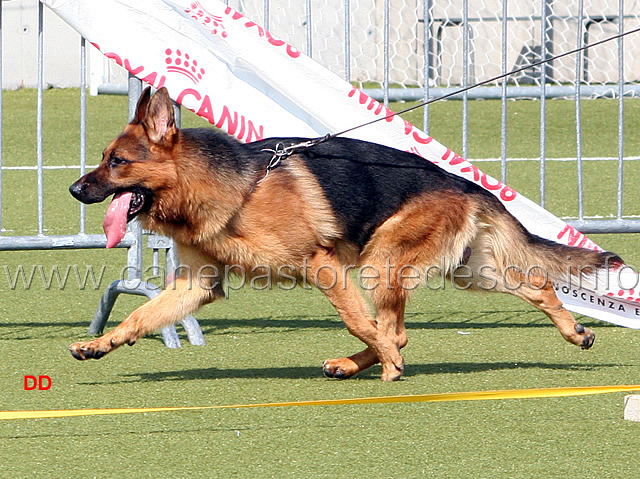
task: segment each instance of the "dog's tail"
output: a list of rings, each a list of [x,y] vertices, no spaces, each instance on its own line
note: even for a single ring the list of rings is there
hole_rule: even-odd
[[[610,281],[610,271],[614,271],[623,266],[625,262],[616,254],[611,252],[568,246],[544,239],[526,231],[527,243],[531,248],[535,262],[542,265],[542,270],[548,272],[549,279],[570,285],[577,288],[584,288],[592,291],[604,293],[613,286]]]
[[[516,285],[528,282],[540,287],[549,280],[597,292],[604,292],[613,286],[610,282],[610,271],[616,270],[624,265],[623,260],[614,253],[564,245],[540,237],[531,233],[501,205],[497,207],[494,202],[490,209],[486,208],[479,214],[478,233],[470,246],[472,250],[471,259],[476,269],[484,267],[495,271],[496,277],[506,285]]]

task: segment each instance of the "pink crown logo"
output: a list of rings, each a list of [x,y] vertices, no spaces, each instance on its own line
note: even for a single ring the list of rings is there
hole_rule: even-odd
[[[228,35],[222,22],[222,17],[209,13],[198,1],[194,1],[185,10],[186,13],[191,14],[191,18],[197,21],[202,25],[209,30],[212,35],[216,35],[219,33],[224,39]]]
[[[165,62],[167,65],[167,71],[172,72],[179,73],[189,78],[195,84],[199,83],[205,73],[205,69],[199,66],[197,60],[191,58],[189,54],[178,49],[174,52],[172,49],[168,48],[165,51],[166,57]]]

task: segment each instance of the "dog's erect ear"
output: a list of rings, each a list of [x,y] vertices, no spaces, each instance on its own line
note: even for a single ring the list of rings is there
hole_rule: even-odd
[[[140,97],[137,104],[135,116],[131,123],[134,124],[140,124],[144,119],[147,113],[148,104],[151,97],[151,87],[147,87],[143,92]]]
[[[150,140],[155,143],[162,143],[170,141],[176,132],[176,129],[173,105],[168,93],[167,89],[163,87],[157,91],[149,101],[147,106],[146,115],[142,120]]]

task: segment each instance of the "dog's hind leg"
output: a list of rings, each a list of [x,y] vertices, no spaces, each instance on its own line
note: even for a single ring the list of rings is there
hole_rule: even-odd
[[[471,274],[457,277],[455,282],[463,289],[468,288],[487,292],[492,291],[511,294],[524,300],[537,308],[550,318],[566,341],[586,349],[592,347],[596,334],[575,321],[572,314],[563,307],[543,266],[522,266],[533,261],[528,257],[527,244],[522,244],[518,238],[518,229],[515,233],[502,226],[504,231],[500,235],[494,234],[495,230],[487,229],[478,236],[471,245],[472,252],[465,265]],[[536,259],[543,264],[540,257]]]
[[[564,308],[562,303],[558,298],[548,277],[531,274],[536,268],[530,269],[527,275],[520,272],[522,268],[511,266],[507,268],[499,266],[500,262],[496,262],[495,257],[487,248],[483,247],[482,238],[473,245],[473,253],[464,268],[468,268],[467,274],[455,277],[456,284],[463,289],[472,289],[487,292],[495,292],[508,293],[520,298],[537,308],[550,318],[565,340],[586,349],[591,347],[595,339],[595,335],[591,330],[576,322],[571,313]]]
[[[367,345],[367,349],[350,357],[326,360],[323,365],[323,372],[326,376],[338,378],[348,378],[378,362],[382,364],[382,380],[387,381],[396,380],[401,376],[404,368],[404,361],[396,344],[382,331],[377,326],[376,322],[367,309],[367,305],[354,284],[344,271],[333,250],[319,249],[312,258],[310,274],[313,282],[324,293],[340,315],[350,333],[361,340]]]
[[[571,343],[579,346],[583,349],[589,349],[593,344],[595,340],[595,333],[581,324],[576,322],[572,314],[564,308],[562,303],[558,298],[553,288],[551,281],[545,278],[530,277],[526,281],[523,279],[522,284],[518,287],[509,292],[523,299],[543,312],[548,316],[560,332],[564,339]]]
[[[452,264],[457,264],[463,256],[466,244],[470,241],[475,231],[473,220],[474,208],[472,203],[457,195],[429,194],[414,198],[378,228],[359,259],[362,274],[373,274],[372,281],[367,281],[362,285],[369,293],[376,312],[376,321],[371,320],[377,331],[377,342],[384,342],[398,360],[385,363],[378,349],[363,339],[370,347],[351,357],[325,361],[324,374],[333,377],[344,377],[343,371],[360,371],[380,361],[383,367],[382,379],[387,380],[397,380],[403,373],[404,365],[400,351],[407,343],[407,335],[404,322],[404,313],[407,297],[420,283],[432,266],[444,265],[445,270]]]

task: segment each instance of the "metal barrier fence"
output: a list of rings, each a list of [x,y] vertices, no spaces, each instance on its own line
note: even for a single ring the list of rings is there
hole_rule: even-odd
[[[625,52],[624,38],[617,41],[617,83],[598,86],[583,86],[585,67],[584,56],[575,55],[575,80],[572,85],[548,85],[546,78],[549,74],[546,68],[541,68],[537,74],[538,86],[510,86],[507,80],[495,86],[461,94],[462,108],[462,155],[467,156],[469,140],[469,100],[482,96],[500,99],[502,106],[501,139],[501,172],[503,181],[507,181],[507,146],[508,132],[506,114],[507,101],[514,96],[535,97],[540,105],[540,150],[539,154],[540,202],[544,207],[547,184],[546,125],[547,99],[558,96],[571,97],[575,103],[575,139],[577,147],[578,217],[568,222],[584,233],[640,232],[640,220],[623,215],[623,189],[625,165],[631,158],[625,155],[624,97],[638,94],[638,86],[625,81],[625,60],[630,52]],[[582,97],[595,93],[615,97],[618,105],[618,156],[613,159],[617,164],[617,179],[616,214],[614,218],[597,220],[584,216],[584,169],[581,109]],[[44,208],[46,200],[44,193],[45,171],[57,167],[45,167],[43,148],[43,71],[44,43],[43,6],[39,3],[38,39],[37,134],[36,165],[26,168],[35,171],[37,178],[37,234],[24,236],[5,235],[3,231],[3,173],[15,167],[4,166],[2,160],[2,124],[0,120],[0,251],[105,248],[106,241],[103,235],[86,234],[84,205],[80,207],[78,230],[66,235],[48,235],[44,227]],[[449,91],[455,87],[435,88],[429,80],[434,78],[437,67],[438,38],[433,29],[433,4],[428,1],[422,3],[422,43],[423,85],[410,88],[393,88],[390,54],[392,43],[390,32],[392,12],[392,0],[384,0],[381,30],[383,61],[381,89],[367,91],[387,102],[394,100],[425,100]],[[129,278],[114,282],[105,293],[90,331],[96,333],[102,329],[118,294],[129,293],[154,296],[158,289],[141,280],[144,235],[135,221],[118,247],[127,249],[127,265],[132,266]],[[472,35],[469,0],[463,0],[461,13],[454,23],[462,26],[462,45],[461,86],[470,85],[474,79],[472,59]],[[86,170],[86,44],[81,40],[80,116],[81,131],[78,172],[83,175]],[[350,19],[356,0],[343,0],[344,35],[342,48],[344,59],[342,75],[352,82],[352,38],[357,28]],[[167,252],[167,271],[176,265],[175,253],[167,239],[152,236],[147,239],[153,251],[154,265],[159,265],[161,251]],[[305,45],[296,45],[313,57],[317,50],[314,45],[314,20],[311,0],[305,0]],[[196,320],[189,316],[183,323],[191,343],[203,344],[203,338]],[[579,0],[578,11],[573,17],[577,26],[576,43],[578,47],[585,43],[584,8]],[[274,1],[262,0],[262,24],[278,32],[278,26],[270,14]],[[140,81],[130,77],[127,88],[131,116],[141,89]],[[607,16],[606,21],[616,25],[619,32],[625,31],[624,1],[620,0],[617,13]],[[533,19],[544,25],[551,25],[554,17],[546,9],[550,2],[543,0],[540,14]],[[549,28],[541,30],[541,59],[549,56]],[[175,329],[167,328],[163,332],[166,344],[172,346],[179,344]],[[502,46],[502,71],[507,72],[505,34]],[[2,61],[2,9],[0,5],[0,65]],[[429,108],[425,108],[423,129],[429,131]],[[507,29],[506,0],[501,18],[503,31]],[[0,112],[2,108],[2,92],[0,88]],[[2,86],[2,72],[0,68],[0,87]],[[234,2],[226,0],[234,8]]]
[[[586,6],[584,0],[517,2],[506,0],[382,0],[375,2],[356,0],[306,0],[302,2],[287,0],[225,0],[226,4],[269,29],[278,37],[290,43],[385,104],[395,101],[427,101],[536,61],[604,39],[640,26],[640,6],[619,1],[592,0]],[[635,60],[640,55],[640,33],[562,59],[453,96],[462,103],[461,128],[461,156],[469,158],[470,132],[470,101],[477,99],[493,99],[501,102],[500,134],[499,179],[504,183],[513,183],[510,166],[514,161],[507,148],[510,135],[507,104],[513,99],[532,99],[539,103],[539,148],[528,159],[537,162],[539,181],[536,201],[548,208],[548,182],[551,165],[558,160],[548,155],[549,100],[559,98],[575,102],[574,137],[565,139],[575,145],[575,175],[571,179],[577,190],[573,214],[562,218],[583,233],[640,233],[640,211],[635,207],[637,200],[625,187],[631,162],[640,159],[625,152],[625,99],[640,97],[640,67]],[[589,98],[608,98],[617,103],[617,118],[610,128],[617,129],[617,153],[605,157],[585,157],[584,150],[582,104]],[[585,211],[585,165],[592,160],[606,161],[610,171],[615,163],[616,186],[612,188],[609,212],[603,208],[588,216]],[[125,92],[124,87],[106,83],[95,88],[104,93]],[[422,127],[429,134],[431,113],[429,105],[424,108]],[[453,45],[457,51],[447,60],[444,53]],[[450,71],[446,79],[442,72],[445,65]],[[193,1],[193,9],[199,8],[199,2]],[[411,75],[404,73],[410,63]]]
[[[85,205],[80,205],[78,232],[62,235],[45,235],[45,219],[44,210],[46,199],[44,193],[45,171],[73,168],[77,168],[82,176],[87,170],[86,153],[87,120],[86,83],[86,43],[84,39],[80,40],[81,59],[80,98],[80,148],[79,155],[80,163],[77,167],[61,166],[44,167],[43,141],[44,85],[43,75],[44,55],[44,16],[43,5],[38,1],[38,71],[36,125],[36,166],[4,167],[2,152],[2,121],[0,121],[0,251],[81,249],[106,248],[106,237],[101,234],[87,234]],[[143,232],[138,222],[132,221],[124,238],[117,247],[127,249],[127,278],[118,280],[110,284],[104,293],[89,330],[89,334],[98,334],[102,332],[117,298],[121,293],[146,296],[150,299],[159,294],[159,287],[142,280],[143,262]],[[35,171],[37,176],[37,235],[8,236],[3,233],[3,181],[2,172],[17,169]],[[164,271],[174,271],[179,264],[171,240],[157,235],[148,235],[148,247],[152,249],[153,267],[159,269],[161,250],[166,256]],[[205,342],[199,325],[193,316],[188,316],[181,321],[189,341],[193,344],[201,345]],[[130,77],[128,86],[129,104],[129,119],[133,118],[137,101],[142,91],[142,82],[134,77]],[[175,326],[163,328],[162,334],[165,344],[170,348],[180,347],[180,342]],[[2,65],[2,7],[0,3],[0,66]],[[0,113],[2,111],[2,80],[0,67]]]
[[[387,104],[391,101],[424,101],[448,94],[494,75],[486,72],[506,73],[514,69],[507,64],[508,52],[513,56],[511,40],[523,35],[519,22],[528,24],[527,40],[535,44],[535,48],[527,44],[518,56],[514,66],[521,66],[606,38],[640,26],[640,8],[620,0],[616,3],[595,0],[586,5],[584,0],[517,2],[485,0],[384,0],[368,6],[373,13],[363,14],[363,2],[356,0],[333,2],[318,0],[293,3],[286,0],[225,0],[226,4],[260,21],[277,36],[299,48],[351,82],[361,85],[366,93]],[[501,101],[501,181],[507,184],[508,151],[507,101],[516,98],[534,99],[540,103],[539,202],[546,207],[548,163],[556,159],[547,157],[547,99],[568,98],[575,102],[575,126],[577,201],[577,215],[564,220],[584,233],[640,233],[640,214],[623,215],[624,200],[625,164],[638,158],[625,155],[624,98],[640,96],[640,77],[635,60],[640,52],[640,33],[632,37],[620,38],[609,44],[597,61],[590,50],[559,62],[545,64],[526,75],[528,81],[509,77],[487,87],[481,87],[455,95],[462,103],[462,157],[469,158],[469,102],[474,99],[497,99]],[[585,97],[614,98],[618,105],[617,129],[618,133],[617,156],[603,160],[617,163],[616,209],[613,218],[589,217],[585,215],[585,161],[602,159],[583,157],[583,148],[581,107]],[[461,72],[453,81],[442,78],[444,34],[449,28],[459,31],[456,68]],[[487,43],[480,34],[489,30],[497,34],[492,44],[494,62],[480,72],[478,56]],[[381,73],[352,72],[359,63],[354,48],[382,57],[370,63],[372,70],[382,62]],[[409,78],[400,71],[407,60],[399,57],[413,57],[415,75]],[[335,60],[340,24],[342,23],[342,66]],[[362,32],[367,29],[367,41],[381,43],[377,51],[358,44],[363,41]],[[424,110],[422,129],[429,133],[430,113],[428,105]],[[604,79],[584,84],[602,69],[611,70]],[[404,55],[391,54],[407,44],[417,44],[412,50],[404,50]],[[411,23],[412,34],[401,33],[404,23]],[[372,83],[381,84],[379,89],[366,89]],[[292,27],[296,14],[303,19]],[[327,46],[329,36],[333,46]]]

